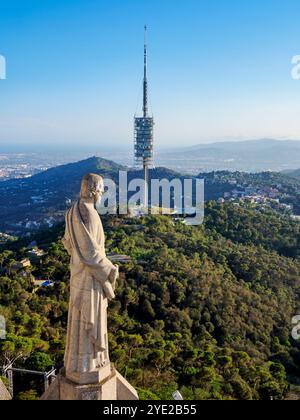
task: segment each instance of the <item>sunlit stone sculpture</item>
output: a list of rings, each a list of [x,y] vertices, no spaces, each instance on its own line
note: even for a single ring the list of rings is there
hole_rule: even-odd
[[[84,177],[81,188],[80,200],[66,213],[66,231],[63,243],[71,258],[71,278],[69,312],[65,358],[66,377],[79,383],[89,383],[98,382],[106,371],[110,372],[110,366],[108,348],[107,325],[107,312],[108,300],[114,299],[114,292],[116,281],[118,277],[118,267],[114,266],[106,257],[104,245],[104,233],[101,221],[95,207],[100,200],[104,189],[103,181],[99,176],[91,174]]]
[[[114,291],[119,274],[117,266],[113,265],[106,256],[105,249],[105,237],[100,217],[96,209],[104,190],[104,184],[102,179],[99,175],[87,174],[82,181],[79,200],[66,212],[66,229],[63,241],[65,247],[71,258],[70,266],[71,270],[70,295],[66,346],[64,362],[64,370],[41,399],[82,399],[111,400],[124,399],[131,400],[138,399],[137,393],[131,386],[114,368],[109,359],[107,321],[107,312],[108,302],[115,297]]]

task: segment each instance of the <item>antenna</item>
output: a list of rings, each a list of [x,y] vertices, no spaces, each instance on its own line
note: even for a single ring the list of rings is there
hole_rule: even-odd
[[[147,27],[145,24],[144,29],[144,72],[143,91],[143,114],[144,118],[147,118],[148,114],[148,89],[147,70]]]

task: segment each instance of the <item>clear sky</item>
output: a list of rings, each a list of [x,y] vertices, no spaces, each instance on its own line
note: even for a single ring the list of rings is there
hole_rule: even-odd
[[[292,56],[300,54],[300,0],[0,0],[0,52],[7,60],[7,80],[0,80],[0,149],[15,143],[25,146],[32,144],[47,145],[97,145],[98,149],[121,145],[131,147],[132,140],[133,118],[141,91],[143,55],[143,27],[146,22],[149,28],[149,74],[152,108],[156,122],[156,143],[158,147],[196,144],[205,141],[229,139],[276,138],[300,138],[300,82],[291,78]]]

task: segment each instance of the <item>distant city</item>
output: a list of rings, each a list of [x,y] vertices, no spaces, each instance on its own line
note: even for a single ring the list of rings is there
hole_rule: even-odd
[[[0,181],[5,181],[11,179],[18,179],[31,177],[33,175],[46,170],[58,164],[63,163],[63,160],[56,159],[54,156],[45,156],[34,154],[16,154],[12,153],[10,154],[0,154]]]
[[[299,169],[300,165],[300,141],[280,141],[265,139],[250,141],[222,142],[207,144],[202,144],[192,147],[155,150],[155,167],[165,167],[184,174],[196,175],[202,172],[207,172],[223,170],[253,173],[268,171],[278,172]],[[95,147],[95,151],[55,152],[47,151],[40,153],[0,153],[0,182],[12,179],[26,178],[53,167],[86,159],[92,156],[100,157],[111,160],[119,164],[130,167],[134,165],[131,149],[98,151]]]

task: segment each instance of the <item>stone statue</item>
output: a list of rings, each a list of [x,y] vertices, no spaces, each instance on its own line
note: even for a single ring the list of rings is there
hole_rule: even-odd
[[[106,256],[105,249],[105,239],[101,220],[96,208],[104,191],[104,181],[99,175],[87,174],[82,181],[79,200],[66,212],[66,229],[63,243],[71,258],[70,269],[71,267],[70,296],[67,335],[64,364],[64,368],[53,383],[40,399],[45,400],[137,400],[138,396],[135,390],[115,369],[109,358],[107,322],[107,313],[108,301],[115,297],[114,291],[119,274],[118,266],[113,265]]]
[[[118,274],[118,267],[113,265],[107,258],[105,252],[105,239],[102,224],[95,206],[100,202],[104,189],[104,183],[100,176],[93,174],[88,174],[82,179],[80,198],[66,214],[66,229],[63,241],[65,247],[71,258],[71,273],[69,310],[65,362],[66,377],[81,383],[98,382],[100,369],[109,366],[108,338],[107,329],[107,312],[108,300],[114,299],[114,291]]]

